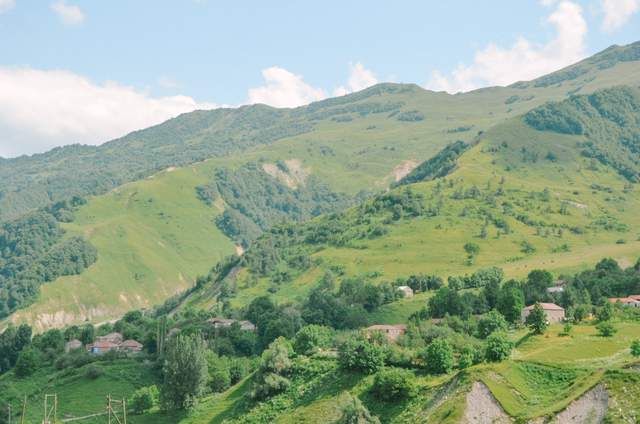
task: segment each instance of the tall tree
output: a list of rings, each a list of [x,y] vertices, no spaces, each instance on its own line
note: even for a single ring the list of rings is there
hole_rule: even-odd
[[[168,341],[166,348],[166,353],[164,367],[164,383],[161,394],[163,407],[168,410],[176,410],[189,409],[197,403],[197,399],[204,391],[208,376],[207,362],[205,354],[206,350],[204,342],[200,335],[184,335],[180,334]]]

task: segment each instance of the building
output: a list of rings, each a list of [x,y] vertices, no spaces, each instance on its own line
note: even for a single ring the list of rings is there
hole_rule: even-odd
[[[234,323],[238,323],[240,325],[240,329],[244,331],[252,331],[252,332],[256,330],[256,326],[252,323],[250,321],[244,320],[239,321],[234,319],[231,319],[215,317],[207,321],[212,324],[214,328],[218,329],[219,328],[230,328]]]
[[[632,296],[620,298],[608,298],[609,302],[615,304],[619,303],[623,305],[623,306],[636,307],[640,307],[640,296],[634,295],[632,295]]]
[[[402,292],[404,297],[407,298],[413,297],[414,293],[413,289],[411,287],[407,286],[400,286],[396,289],[401,292]]]
[[[549,287],[546,289],[547,293],[553,294],[556,293],[561,293],[564,291],[564,287],[560,286],[551,286],[553,287]]]
[[[71,351],[79,349],[83,347],[83,345],[81,341],[77,339],[75,339],[68,341],[65,345],[65,352],[67,353]]]
[[[97,355],[101,355],[111,351],[115,351],[118,350],[118,344],[113,343],[108,341],[96,341],[95,343],[87,345],[87,350],[93,354]]]
[[[123,342],[118,346],[118,350],[121,351],[132,353],[137,353],[142,351],[143,345],[137,341],[135,340],[130,339]]]
[[[558,323],[564,320],[565,316],[565,312],[563,308],[553,303],[539,303],[546,315],[549,323]],[[535,305],[531,305],[523,308],[521,315],[522,321],[524,322],[533,309]]]
[[[123,342],[123,335],[117,332],[113,332],[106,335],[96,337],[95,341],[98,342],[107,342],[118,345]]]
[[[365,333],[369,336],[375,333],[380,333],[384,334],[388,341],[395,342],[401,336],[405,334],[406,330],[406,325],[402,324],[397,324],[395,325],[373,325],[365,329]]]

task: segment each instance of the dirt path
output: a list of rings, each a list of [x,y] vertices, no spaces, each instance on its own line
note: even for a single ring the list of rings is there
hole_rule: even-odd
[[[603,422],[607,410],[609,397],[608,393],[601,383],[571,403],[564,411],[560,412],[552,422],[559,424],[568,424],[572,423],[589,424],[598,424]]]
[[[467,394],[466,401],[466,408],[463,422],[466,424],[502,424],[511,423],[511,420],[495,399],[486,385],[480,382],[474,382],[471,391]]]

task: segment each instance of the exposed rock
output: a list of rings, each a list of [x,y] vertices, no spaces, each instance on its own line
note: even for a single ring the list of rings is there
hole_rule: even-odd
[[[463,423],[468,424],[502,424],[511,423],[512,421],[495,399],[486,385],[480,382],[474,382],[471,389],[466,398],[466,406]]]
[[[607,410],[609,397],[604,385],[600,384],[579,398],[573,401],[564,411],[560,412],[552,422],[559,424],[579,423],[582,424],[598,424],[603,422]]]

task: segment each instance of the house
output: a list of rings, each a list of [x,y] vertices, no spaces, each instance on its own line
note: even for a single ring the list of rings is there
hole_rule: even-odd
[[[231,319],[215,317],[207,321],[212,324],[214,328],[218,329],[219,328],[228,328],[232,326],[236,322],[240,325],[240,329],[244,331],[256,331],[256,326],[252,323],[250,321],[244,320],[239,321],[234,319]]]
[[[95,343],[87,345],[87,350],[93,354],[100,355],[112,351],[118,350],[118,344],[107,341],[96,341]]]
[[[142,351],[143,345],[137,341],[135,340],[130,339],[123,342],[118,346],[118,350],[121,351],[132,353],[137,353],[141,351]]]
[[[549,287],[546,289],[547,293],[553,294],[557,293],[561,293],[564,292],[564,287],[562,286],[551,286],[553,287]]]
[[[115,332],[113,332],[106,335],[96,337],[96,342],[107,342],[118,345],[124,341],[123,337],[121,333]]]
[[[414,293],[413,289],[411,287],[407,286],[400,286],[396,288],[398,289],[397,290],[403,293],[403,297],[408,298],[413,297]]]
[[[610,298],[607,300],[611,303],[615,304],[619,303],[623,305],[623,306],[636,307],[640,307],[640,300],[637,300],[636,297],[640,299],[640,296],[633,295],[633,296],[618,298]]]
[[[406,325],[402,324],[397,324],[395,325],[373,325],[365,329],[365,333],[369,336],[375,333],[380,333],[384,334],[388,341],[395,342],[401,336],[405,334],[406,330]]]
[[[553,303],[539,303],[546,315],[549,322],[552,323],[558,323],[564,320],[565,316],[565,312],[563,308]],[[521,318],[523,322],[524,322],[533,309],[535,305],[531,305],[526,307],[522,309]]]
[[[241,322],[240,320],[240,326],[241,330],[246,331],[252,331],[252,332],[256,330],[256,326],[252,323],[251,322],[246,320],[242,320]]]
[[[65,352],[68,353],[71,351],[79,349],[83,347],[83,345],[81,341],[77,339],[75,339],[68,341],[65,345]]]

